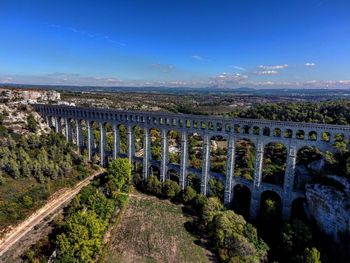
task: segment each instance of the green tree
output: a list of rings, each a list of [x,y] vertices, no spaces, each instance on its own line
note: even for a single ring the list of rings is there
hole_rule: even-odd
[[[36,120],[32,114],[30,114],[27,118],[27,127],[29,131],[34,133],[36,132],[38,128],[38,124]]]
[[[112,191],[117,190],[122,190],[122,187],[126,184],[130,184],[131,182],[131,165],[128,159],[126,158],[119,158],[109,163],[108,170],[107,172],[109,181],[113,183],[109,185],[112,188],[108,189]]]
[[[220,200],[216,197],[211,197],[207,199],[203,207],[202,218],[205,225],[209,225],[213,220],[215,216],[216,216],[221,212],[223,211],[223,206]]]
[[[213,220],[211,234],[215,241],[215,246],[218,251],[219,258],[223,262],[262,262],[266,261],[268,247],[262,240],[258,238],[256,230],[251,225],[247,224],[243,217],[234,213],[232,210],[228,210],[218,214]]]
[[[31,197],[27,195],[26,195],[22,198],[22,202],[25,207],[28,208],[32,207],[33,203],[33,201]]]
[[[11,158],[9,163],[9,167],[8,174],[14,178],[19,178],[20,176],[20,170],[18,164],[15,160]]]
[[[209,183],[210,188],[209,195],[213,197],[217,197],[221,200],[223,200],[224,194],[224,187],[223,183],[219,180],[215,179],[211,179],[210,178]]]
[[[95,212],[91,211],[78,211],[70,216],[67,220],[64,233],[57,236],[58,259],[72,258],[76,259],[72,262],[93,262],[94,257],[97,255],[102,244],[102,240],[103,234],[108,224],[103,220],[99,219]]]
[[[174,181],[170,180],[171,179],[166,179],[164,183],[163,190],[164,194],[166,197],[171,199],[178,195],[180,192],[180,188],[179,184]]]
[[[312,249],[306,248],[304,251],[304,263],[321,263],[320,256],[320,252],[314,247],[310,248]]]
[[[156,195],[160,195],[162,192],[162,184],[158,179],[156,176],[150,176],[147,180],[145,188],[148,192]]]
[[[183,191],[182,198],[184,203],[188,203],[192,201],[196,198],[197,194],[197,193],[191,186],[187,186],[187,188]]]

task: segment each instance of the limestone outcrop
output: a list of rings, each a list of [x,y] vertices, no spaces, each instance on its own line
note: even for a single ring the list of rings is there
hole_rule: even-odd
[[[306,201],[308,214],[313,218],[323,232],[334,237],[336,239],[338,239],[340,233],[350,233],[350,182],[345,178],[337,176],[328,176],[322,182],[309,184],[306,185]]]

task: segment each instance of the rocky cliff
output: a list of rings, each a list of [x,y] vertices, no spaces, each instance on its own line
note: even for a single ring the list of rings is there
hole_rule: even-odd
[[[316,222],[322,231],[329,235],[333,236],[337,240],[339,233],[350,233],[350,182],[343,177],[333,176],[327,176],[325,179],[318,183],[306,184],[306,201],[308,213]]]

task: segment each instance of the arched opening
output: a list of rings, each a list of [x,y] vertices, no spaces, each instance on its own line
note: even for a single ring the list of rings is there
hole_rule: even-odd
[[[106,142],[105,146],[106,148],[106,155],[108,156],[112,156],[112,152],[114,147],[113,143],[114,145],[113,131],[112,127],[110,123],[105,123],[104,128],[105,126]]]
[[[340,142],[344,141],[344,134],[335,134],[334,139],[335,142]]]
[[[315,141],[317,140],[317,132],[313,131],[310,131],[308,135],[308,140]]]
[[[133,127],[134,137],[135,157],[142,157],[144,156],[143,149],[144,145],[143,144],[143,129],[139,126],[137,125]]]
[[[159,179],[158,180],[162,179],[160,177],[160,171],[159,167],[155,166],[156,165],[151,165],[149,169],[149,176],[155,176]]]
[[[221,132],[223,127],[222,123],[217,123],[216,126],[216,131],[217,131]]]
[[[245,134],[249,134],[250,132],[250,126],[246,125],[244,125],[243,130],[244,135]]]
[[[202,168],[202,164],[203,144],[203,138],[197,133],[193,133],[188,135],[188,146],[189,164],[188,162],[189,167],[201,170]]]
[[[69,119],[69,121],[71,129],[71,142],[74,144],[78,143],[77,142],[77,133],[76,129],[77,125],[75,120],[71,119]]]
[[[282,133],[280,128],[276,128],[275,127],[273,136],[276,137],[281,137],[281,135]]]
[[[64,136],[66,135],[66,122],[64,118],[58,118],[58,120],[61,126],[61,131]]]
[[[91,121],[90,124],[92,134],[91,135],[93,138],[93,143],[91,146],[91,159],[92,163],[97,165],[100,162],[99,153],[100,137],[99,125],[98,124],[96,121]]]
[[[302,140],[304,139],[305,135],[304,131],[302,130],[297,130],[296,133],[296,138]]]
[[[124,124],[120,124],[119,126],[118,124],[119,138],[120,142],[120,146],[119,153],[125,155],[127,154],[127,129],[125,125]]]
[[[143,169],[143,165],[142,160],[135,160],[134,163],[134,169],[132,171],[134,184],[137,186],[140,186],[142,184],[143,180],[142,181]]]
[[[82,155],[84,155],[87,159],[88,153],[87,149],[88,141],[87,123],[87,121],[83,120],[79,120],[81,129],[80,131],[81,133],[81,143],[82,143],[81,147],[81,151]]]
[[[251,140],[247,139],[241,139],[235,142],[235,176],[239,176],[249,180],[253,180],[254,172],[254,167],[256,155],[256,151],[254,143]]]
[[[238,184],[234,186],[233,191],[233,201],[231,206],[234,211],[239,214],[244,216],[246,219],[249,218],[250,203],[251,197],[251,193],[250,189],[246,186],[241,184]]]
[[[290,129],[286,129],[284,135],[285,138],[292,138],[293,134],[293,131]]]
[[[226,174],[226,170],[227,152],[227,141],[224,137],[220,136],[215,136],[211,138],[210,143],[211,150],[210,151],[210,171],[213,172],[222,174]]]
[[[82,143],[84,147],[87,145],[88,139],[87,125],[87,121],[85,120],[80,120],[81,133],[82,139]]]
[[[48,119],[49,123],[48,121],[48,126],[52,129],[56,128],[55,127],[55,117],[51,116],[49,116]]]
[[[189,173],[187,177],[187,182],[188,186],[192,187],[197,193],[200,193],[201,189],[201,184],[200,177],[193,173]]]
[[[328,132],[322,132],[321,135],[321,140],[327,142],[331,141],[330,140],[330,133]]]
[[[175,164],[180,164],[181,152],[181,140],[179,132],[175,130],[171,130],[170,132],[169,130],[167,137],[168,141],[169,155],[169,162]]]
[[[311,181],[314,177],[318,175],[323,171],[324,165],[323,153],[317,148],[313,146],[305,146],[298,150],[297,155],[295,171],[294,182],[294,190],[304,190],[306,183]]]
[[[274,219],[281,217],[282,207],[282,202],[281,197],[277,193],[273,191],[267,190],[268,191],[264,191],[261,195],[260,208],[260,213],[261,217],[265,220]]]
[[[291,219],[296,219],[307,220],[307,216],[306,215],[304,206],[305,204],[305,198],[297,198],[293,200],[292,204]]]
[[[150,134],[151,155],[151,159],[159,161],[161,160],[161,138],[159,129],[151,128],[149,132]]]
[[[169,169],[167,173],[167,179],[169,179],[178,183],[179,185],[180,181],[180,177],[179,172],[173,169]]]
[[[263,165],[262,176],[262,181],[264,182],[282,186],[284,182],[284,178],[286,166],[287,151],[285,146],[282,143],[272,142],[265,146],[264,151]]]
[[[270,136],[270,128],[268,127],[264,127],[263,130],[263,135],[266,136]]]
[[[255,135],[259,135],[260,133],[260,128],[258,126],[254,126],[253,129],[253,134]]]

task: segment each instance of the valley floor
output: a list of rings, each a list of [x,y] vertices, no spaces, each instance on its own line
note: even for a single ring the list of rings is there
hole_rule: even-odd
[[[204,247],[203,243],[186,230],[186,226],[190,225],[193,220],[193,218],[184,214],[182,210],[184,206],[173,204],[167,200],[163,200],[137,192],[130,197],[128,206],[119,224],[113,232],[104,262],[109,263],[121,262],[125,263],[132,262],[216,262],[214,255]]]

